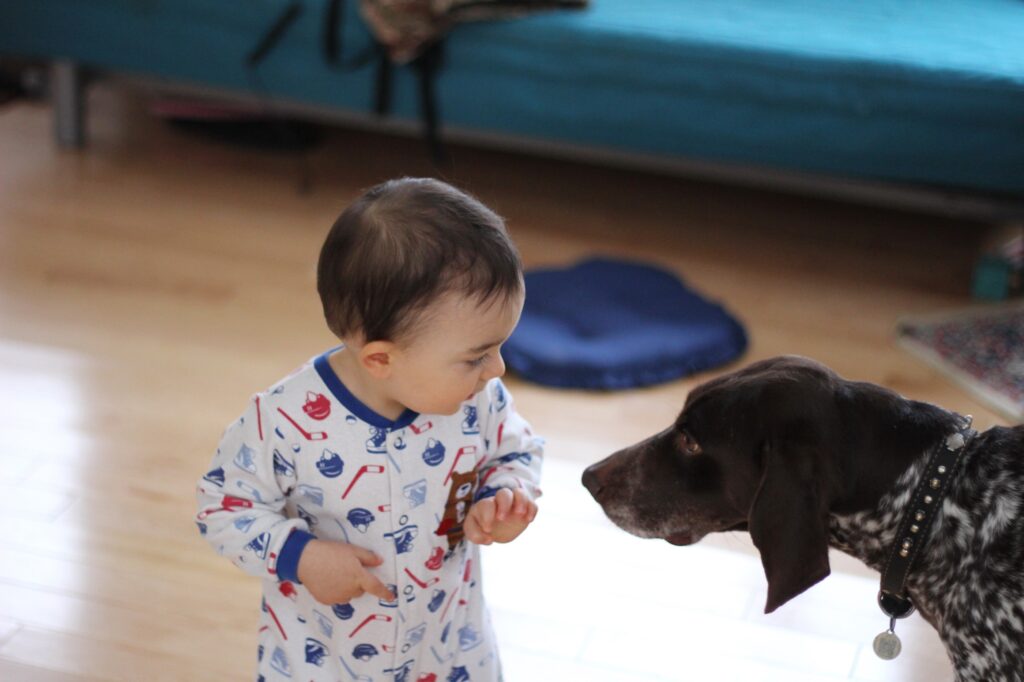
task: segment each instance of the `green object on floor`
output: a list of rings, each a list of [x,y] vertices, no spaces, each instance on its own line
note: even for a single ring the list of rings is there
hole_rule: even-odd
[[[974,269],[972,288],[972,294],[974,298],[984,300],[1005,300],[1010,294],[1010,286],[1013,275],[1013,266],[1004,259],[996,255],[987,254],[980,257]]]

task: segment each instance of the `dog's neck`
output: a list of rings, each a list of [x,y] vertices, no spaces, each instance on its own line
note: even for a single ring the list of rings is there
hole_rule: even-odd
[[[845,401],[845,413],[860,416],[846,422],[837,458],[838,468],[830,498],[830,544],[860,559],[880,571],[893,544],[903,514],[932,454],[962,422],[963,417],[929,404],[908,400],[891,392],[881,392],[853,383],[839,399]]]
[[[872,568],[881,571],[896,540],[898,527],[909,506],[912,493],[919,482],[932,452],[930,448],[918,455],[899,477],[895,485],[881,496],[875,506],[860,511],[830,514],[830,545],[859,559]]]
[[[877,479],[868,482],[875,490],[857,490],[855,498],[875,500],[852,511],[834,507],[830,517],[830,545],[860,559],[873,568],[882,571],[898,538],[897,534],[901,521],[914,510],[909,509],[912,497],[937,449],[946,448],[949,436],[955,433],[968,434],[970,419],[943,411],[944,418],[934,425],[929,438],[925,440],[900,432],[901,425],[892,425],[893,442],[914,443],[914,452],[902,453],[902,459],[894,452],[889,461],[897,468],[888,475],[896,482],[884,487],[879,486]],[[924,564],[937,550],[931,540],[950,525],[949,517],[963,517],[966,522],[969,510],[963,508],[964,495],[957,493],[964,488],[963,466],[953,474],[946,497],[938,502],[941,506],[928,533],[927,548],[919,563]],[[921,424],[909,424],[908,429],[919,430]]]
[[[1024,517],[1018,513],[1024,506],[1024,441],[1018,431],[996,428],[975,436],[965,450],[959,473],[952,482],[930,532],[929,541],[907,579],[907,591],[920,612],[938,631],[953,660],[958,682],[985,682],[1021,679],[1006,676],[1006,671],[1020,671],[1019,651],[1024,644],[1020,626],[1004,619],[1024,611],[1024,581],[1020,568],[1024,563]],[[897,537],[899,523],[911,503],[911,495],[924,472],[931,453],[929,448],[919,453],[888,491],[868,510],[830,514],[830,545],[860,559],[881,573]],[[965,572],[984,572],[984,580],[961,580]],[[992,636],[1008,627],[1013,634],[1008,640]],[[978,608],[997,593],[998,603]]]

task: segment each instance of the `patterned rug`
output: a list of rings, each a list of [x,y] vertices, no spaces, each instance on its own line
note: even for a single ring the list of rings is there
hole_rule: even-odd
[[[903,319],[897,327],[897,336],[901,345],[961,385],[991,407],[1016,422],[1024,422],[1024,303],[991,305],[937,315]]]

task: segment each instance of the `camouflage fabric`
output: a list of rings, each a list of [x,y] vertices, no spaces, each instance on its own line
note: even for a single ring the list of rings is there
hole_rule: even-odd
[[[589,0],[360,0],[361,13],[379,42],[386,50],[392,61],[402,63],[412,61],[425,49],[439,38],[456,23],[513,17],[536,11],[559,8],[584,8]]]

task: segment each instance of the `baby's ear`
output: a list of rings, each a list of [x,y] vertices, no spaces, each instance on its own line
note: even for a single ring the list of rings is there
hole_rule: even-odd
[[[393,366],[392,360],[396,347],[393,342],[380,340],[367,343],[359,350],[359,361],[366,371],[376,379],[386,379],[390,377]]]

